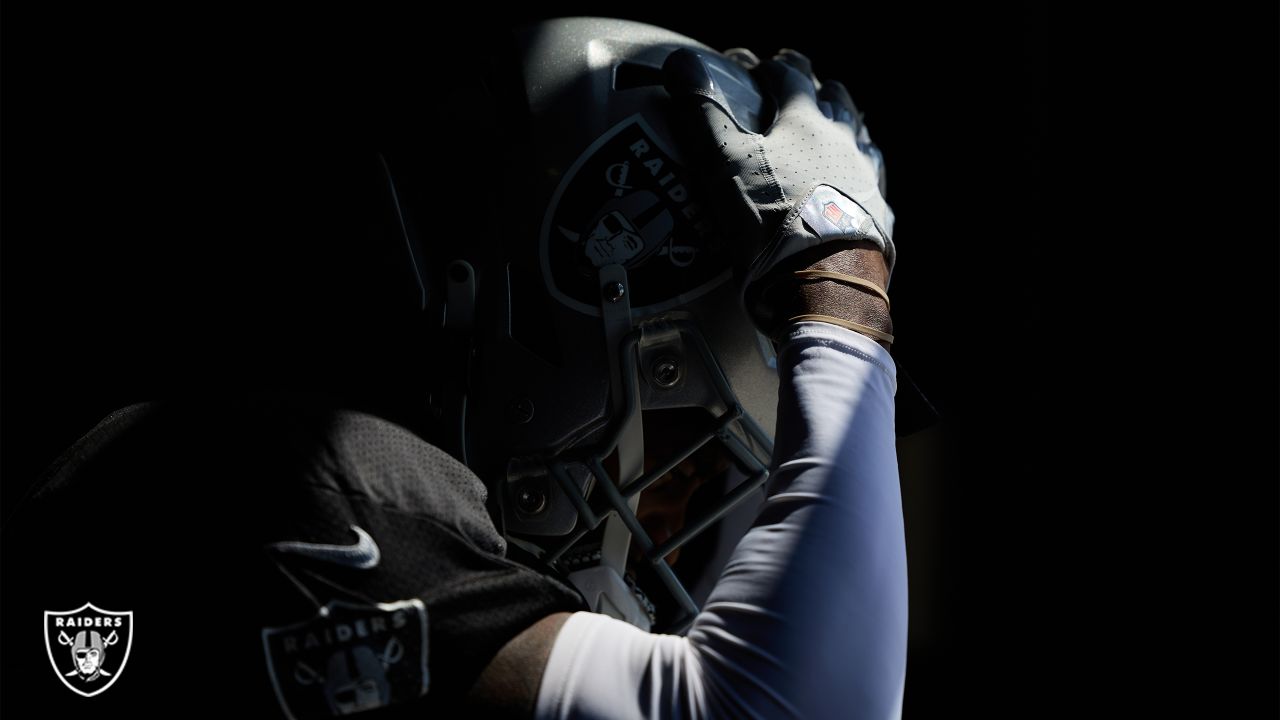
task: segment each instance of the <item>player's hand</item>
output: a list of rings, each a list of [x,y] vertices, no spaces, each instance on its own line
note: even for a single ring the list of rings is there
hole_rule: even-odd
[[[869,241],[882,251],[890,274],[896,255],[892,239],[893,214],[883,196],[883,162],[846,88],[836,81],[816,81],[807,58],[789,49],[757,64],[749,53],[730,54],[751,71],[763,93],[777,104],[773,124],[762,133],[750,132],[718,98],[714,79],[693,51],[681,49],[668,56],[663,69],[665,86],[689,124],[696,157],[691,159],[708,184],[722,227],[740,247],[734,257],[748,310],[761,331],[771,333],[783,319],[767,289],[784,275],[789,279],[799,254],[823,253],[817,246],[832,242]]]

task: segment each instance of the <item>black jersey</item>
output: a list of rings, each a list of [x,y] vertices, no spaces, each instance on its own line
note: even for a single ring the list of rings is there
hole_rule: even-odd
[[[368,415],[282,400],[144,404],[113,413],[66,452],[6,525],[4,540],[4,699],[6,715],[29,706],[48,716],[84,709],[88,693],[95,712],[112,716],[148,708],[166,716],[238,712],[250,717],[335,715],[360,710],[428,717],[454,706],[501,646],[535,621],[553,612],[585,609],[580,595],[568,585],[507,558],[505,542],[486,511],[484,485],[463,464],[401,427]],[[101,673],[94,679],[76,669],[95,658]]]

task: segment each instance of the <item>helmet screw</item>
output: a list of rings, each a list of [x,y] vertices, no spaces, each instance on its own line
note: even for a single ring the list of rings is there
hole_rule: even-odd
[[[511,424],[525,424],[531,421],[534,414],[534,405],[528,398],[520,397],[511,401],[508,407],[508,419]]]
[[[612,303],[620,301],[625,296],[625,287],[623,283],[619,282],[605,283],[602,291],[605,299]]]
[[[546,494],[543,489],[532,481],[524,481],[517,489],[516,497],[517,507],[526,514],[538,514],[546,508],[547,500]]]
[[[668,357],[657,360],[652,367],[652,373],[655,383],[659,386],[665,388],[669,388],[675,385],[679,381],[681,373],[678,360]]]

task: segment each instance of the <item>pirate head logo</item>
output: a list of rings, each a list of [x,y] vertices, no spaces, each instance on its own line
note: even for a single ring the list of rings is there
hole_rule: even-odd
[[[641,230],[634,225],[626,214],[616,209],[610,209],[598,219],[593,230],[584,242],[584,253],[595,268],[614,263],[624,263],[637,255],[645,249],[646,243]]]
[[[550,291],[560,302],[588,314],[598,314],[598,269],[611,264],[623,265],[633,281],[633,307],[655,312],[709,290],[730,276],[723,241],[711,231],[704,209],[696,200],[688,173],[639,114],[624,120],[596,139],[566,172],[549,205],[541,232],[540,248],[544,279]]]
[[[424,603],[418,600],[366,606],[334,601],[312,619],[289,626],[263,629],[264,649],[274,689],[287,717],[320,717],[345,715],[411,701],[424,695],[430,685],[427,667],[427,618]]]
[[[323,676],[318,676],[301,662],[296,669],[301,673],[305,669],[311,677],[301,676],[297,678],[303,686],[309,682],[324,682],[324,700],[333,715],[343,715],[384,706],[391,701],[391,687],[386,673],[391,667],[403,659],[403,645],[393,636],[379,653],[369,646],[358,646],[333,652],[328,659]]]
[[[59,679],[72,691],[86,697],[91,697],[102,693],[116,682],[127,661],[131,647],[132,629],[132,612],[116,612],[103,610],[88,603],[75,610],[59,612],[47,610],[44,614],[46,647],[50,661]]]
[[[59,633],[59,643],[71,645],[75,668],[80,678],[86,682],[93,682],[103,676],[104,672],[102,665],[104,659],[105,647],[118,643],[118,634],[114,631],[104,639],[97,630],[88,631],[80,630],[72,642],[64,631]]]

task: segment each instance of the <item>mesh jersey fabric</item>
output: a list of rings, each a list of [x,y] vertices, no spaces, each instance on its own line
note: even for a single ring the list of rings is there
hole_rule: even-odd
[[[427,610],[429,694],[404,711],[411,716],[451,712],[499,647],[548,613],[585,608],[574,589],[504,557],[505,545],[484,508],[484,484],[461,463],[402,428],[371,416],[290,399],[237,399],[139,404],[111,414],[59,458],[4,529],[6,693],[12,703],[19,687],[39,695],[42,711],[58,717],[62,702],[72,711],[80,698],[60,687],[43,654],[41,612],[76,608],[88,601],[107,610],[133,610],[136,630],[125,677],[95,700],[95,711],[234,712],[269,718],[280,714],[264,656],[263,630],[315,618],[319,607],[333,601],[366,604],[421,600]],[[302,556],[271,554],[264,546],[285,540],[350,546],[353,525],[366,531],[382,551],[377,567],[360,570]],[[370,717],[399,716],[384,708]]]

